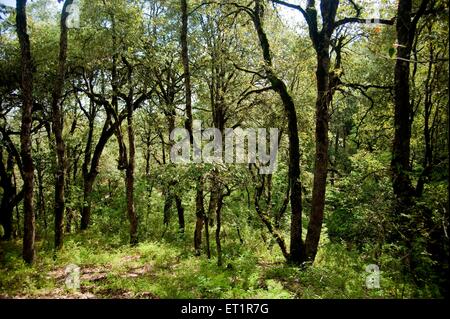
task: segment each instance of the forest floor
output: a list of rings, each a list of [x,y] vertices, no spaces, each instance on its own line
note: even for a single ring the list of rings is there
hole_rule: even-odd
[[[225,254],[225,264],[218,268],[216,258],[207,259],[205,255],[195,257],[189,238],[179,238],[175,243],[162,240],[157,242],[151,241],[143,242],[136,246],[120,245],[112,246],[101,241],[93,234],[85,236],[73,235],[68,236],[63,249],[55,255],[51,253],[50,242],[38,241],[36,263],[31,267],[25,265],[21,258],[21,249],[20,240],[0,244],[0,298],[149,298],[153,299],[166,298],[355,298],[404,298],[415,296],[415,288],[411,285],[400,282],[394,273],[381,272],[381,289],[367,289],[365,283],[366,275],[364,258],[347,250],[344,246],[330,243],[323,245],[314,266],[303,269],[287,265],[282,258],[276,245],[244,245],[236,251],[229,251],[229,255]],[[80,289],[70,289],[66,287],[66,266],[76,264],[80,270]],[[224,251],[227,252],[228,246],[224,245]],[[228,247],[235,247],[235,242]]]

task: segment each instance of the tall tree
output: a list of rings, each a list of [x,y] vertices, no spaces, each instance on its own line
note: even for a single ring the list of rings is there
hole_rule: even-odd
[[[127,205],[127,214],[130,225],[130,242],[133,246],[138,243],[138,222],[135,207],[134,189],[135,169],[135,154],[136,150],[135,141],[135,136],[133,122],[133,118],[134,110],[138,108],[145,100],[149,99],[152,92],[152,90],[147,91],[144,87],[144,92],[140,94],[140,96],[136,98],[135,86],[132,83],[134,66],[123,56],[122,60],[127,69],[127,80],[129,87],[127,94],[118,91],[118,96],[125,101],[126,109],[128,144],[128,154],[124,153],[124,158],[121,159],[121,163],[124,165],[126,173],[125,176],[125,181]],[[119,143],[123,143],[122,136],[118,135]]]
[[[56,160],[55,201],[55,249],[60,250],[63,244],[63,228],[65,204],[65,196],[64,192],[66,167],[65,144],[63,137],[64,113],[62,109],[61,100],[64,84],[66,69],[67,52],[68,42],[68,29],[66,21],[69,15],[67,9],[73,2],[73,0],[66,0],[64,2],[61,14],[60,27],[59,57],[57,74],[52,95],[52,130],[55,138],[57,161]]]
[[[35,256],[35,219],[33,198],[34,196],[34,165],[32,155],[32,141],[31,137],[33,104],[33,68],[29,36],[27,32],[27,16],[26,12],[27,0],[17,0],[16,5],[16,26],[21,52],[21,78],[22,100],[22,115],[20,139],[21,143],[21,154],[23,170],[24,208],[24,223],[23,246],[23,259],[29,264],[33,263]]]
[[[300,144],[298,132],[297,116],[294,102],[283,80],[277,76],[273,68],[271,51],[269,42],[262,23],[262,4],[260,0],[255,0],[253,9],[240,7],[249,14],[252,19],[259,41],[263,56],[266,76],[274,91],[276,91],[281,98],[288,121],[289,155],[289,183],[291,191],[290,195],[291,209],[291,223],[289,260],[294,263],[300,264],[305,258],[304,246],[302,236],[302,199],[300,173]]]
[[[187,38],[188,32],[188,0],[180,0],[181,6],[181,11],[182,15],[181,22],[182,22],[180,35],[182,61],[184,72],[185,98],[186,120],[186,128],[189,132],[192,138],[192,98],[191,79],[189,61],[188,42]]]
[[[299,5],[295,5],[285,1],[277,0],[272,0],[273,3],[280,4],[298,10],[303,16],[308,25],[309,35],[313,45],[316,55],[316,85],[317,89],[316,104],[315,127],[315,153],[314,176],[311,209],[305,245],[305,255],[307,260],[313,262],[316,256],[322,228],[324,214],[326,185],[328,168],[328,152],[329,142],[328,138],[329,116],[329,109],[333,94],[333,83],[331,83],[330,68],[330,56],[331,38],[336,28],[349,23],[366,23],[376,19],[364,19],[360,18],[361,8],[353,1],[349,1],[356,11],[356,17],[348,17],[336,20],[337,11],[339,6],[339,0],[321,0],[319,5],[320,9],[321,25],[319,29],[318,16],[315,0],[307,0],[306,10]],[[393,20],[377,19],[378,23],[385,24],[393,24]]]
[[[411,207],[415,192],[410,177],[411,169],[410,160],[411,128],[413,120],[413,111],[410,99],[410,65],[411,53],[416,33],[417,25],[420,18],[424,14],[430,0],[423,0],[417,12],[413,15],[413,5],[412,0],[400,0],[398,4],[396,28],[397,34],[397,53],[394,74],[394,88],[395,108],[394,125],[395,129],[393,145],[391,166],[393,190],[397,200],[397,212],[399,213]]]

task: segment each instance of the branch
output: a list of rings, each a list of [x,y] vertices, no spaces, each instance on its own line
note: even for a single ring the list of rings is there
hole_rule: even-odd
[[[240,99],[237,103],[237,105],[240,105],[244,99],[248,97],[250,95],[256,93],[260,93],[271,90],[275,89],[271,85],[270,87],[266,87],[259,89],[252,90],[245,93]]]
[[[234,63],[233,62],[233,66],[237,69],[244,72],[252,74],[257,75],[262,78],[266,78],[267,77],[263,75],[256,71],[249,70],[244,68],[240,67]]]
[[[348,0],[353,7],[356,12],[356,16],[359,17],[361,13],[362,8],[358,5],[352,0]]]
[[[247,4],[247,6],[243,6],[237,3],[233,2],[229,3],[226,4],[232,5],[239,9],[240,10],[244,11],[252,17],[254,16],[254,11],[249,8]]]
[[[199,9],[204,6],[206,6],[212,4],[218,4],[218,3],[214,1],[209,1],[211,2],[203,2],[198,5],[188,13],[188,16],[192,15],[194,13]]]
[[[396,18],[396,17],[390,18],[392,19],[367,18],[367,19],[356,17],[348,17],[337,21],[334,24],[334,28],[350,23],[369,24],[379,24],[390,25],[394,25]]]
[[[274,3],[282,5],[299,11],[303,16],[308,25],[311,37],[313,41],[316,41],[318,35],[317,22],[318,21],[315,21],[316,17],[311,17],[310,13],[306,10],[301,7],[301,6],[289,3],[285,1],[279,0],[270,0]]]
[[[345,83],[341,82],[340,85],[351,88],[355,88],[359,89],[360,88],[366,90],[373,88],[376,89],[392,90],[394,86],[390,85],[377,85],[367,84],[367,85],[356,83]]]

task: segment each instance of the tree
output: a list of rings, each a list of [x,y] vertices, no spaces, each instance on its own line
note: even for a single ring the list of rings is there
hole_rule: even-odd
[[[3,194],[0,206],[0,224],[4,228],[4,233],[0,240],[9,240],[12,238],[13,228],[13,212],[14,208],[23,198],[23,191],[17,192],[16,186],[14,180],[14,174],[13,176],[15,162],[14,161],[14,157],[11,152],[7,152],[7,165],[5,166],[3,162],[3,148],[0,148],[0,184],[3,189]]]
[[[315,154],[314,177],[311,210],[309,218],[308,229],[305,244],[305,255],[308,261],[313,262],[316,256],[321,233],[324,213],[326,184],[328,168],[328,152],[329,142],[328,138],[329,116],[329,108],[333,94],[333,83],[331,83],[330,70],[330,54],[331,40],[333,33],[337,27],[350,23],[365,23],[375,19],[364,19],[360,18],[361,8],[352,1],[350,1],[356,12],[356,16],[337,20],[336,17],[339,5],[339,0],[320,0],[321,28],[319,29],[317,9],[315,0],[307,0],[306,10],[298,5],[294,5],[284,1],[272,0],[272,2],[279,4],[298,10],[302,15],[307,23],[310,37],[316,54],[317,63],[316,66],[316,78],[317,92],[316,103]],[[377,19],[380,24],[392,24],[393,20]]]
[[[395,110],[394,123],[395,131],[393,143],[392,158],[391,165],[393,189],[397,199],[397,204],[396,213],[399,214],[405,210],[411,209],[414,193],[414,189],[412,185],[410,175],[411,171],[410,156],[411,129],[413,118],[413,112],[410,97],[410,61],[413,44],[416,34],[417,24],[427,8],[429,0],[423,0],[417,12],[413,15],[412,8],[412,0],[400,0],[398,5],[396,26],[397,36],[397,54],[395,68],[394,72],[395,76],[394,82]]]
[[[273,70],[272,59],[269,42],[261,21],[262,7],[261,1],[256,0],[252,9],[246,7],[242,8],[252,19],[255,29],[257,33],[264,61],[264,68],[266,76],[271,85],[273,90],[277,92],[281,98],[288,121],[289,153],[289,184],[291,191],[290,195],[291,211],[290,253],[288,257],[289,261],[298,264],[302,263],[305,259],[305,254],[302,236],[302,199],[300,175],[300,149],[297,122],[297,116],[295,106],[292,98],[283,80],[279,78]],[[281,248],[283,251],[283,243]]]
[[[65,185],[66,163],[65,144],[63,138],[64,111],[62,110],[61,97],[65,81],[67,50],[67,36],[68,30],[66,21],[69,15],[67,9],[73,2],[73,0],[66,0],[64,2],[61,14],[60,27],[60,50],[59,55],[57,76],[54,85],[52,96],[52,130],[55,138],[57,159],[56,168],[55,195],[55,249],[59,250],[62,248],[63,242],[64,224],[65,200],[64,191]]]
[[[20,137],[21,143],[21,156],[23,168],[24,210],[24,224],[23,247],[23,258],[27,263],[32,264],[35,257],[35,221],[33,197],[34,183],[34,165],[32,155],[31,136],[33,105],[33,81],[32,62],[30,44],[27,28],[26,0],[17,0],[16,6],[17,10],[16,17],[16,21],[17,33],[21,50],[21,78],[22,100],[22,120]]]

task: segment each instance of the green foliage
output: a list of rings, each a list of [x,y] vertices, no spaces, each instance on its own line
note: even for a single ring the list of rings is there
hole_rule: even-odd
[[[38,258],[38,262],[32,267],[25,265],[20,256],[20,246],[18,242],[12,242],[1,246],[5,251],[0,272],[0,286],[1,296],[50,297],[54,296],[112,298],[277,298],[399,298],[439,296],[435,286],[426,286],[420,289],[412,282],[401,277],[401,262],[395,257],[396,247],[385,247],[380,259],[376,261],[369,255],[347,250],[345,246],[339,244],[325,243],[319,253],[314,267],[300,268],[290,266],[283,263],[280,253],[268,247],[262,247],[253,241],[243,245],[232,256],[228,254],[226,266],[218,267],[215,261],[193,256],[193,250],[184,243],[150,241],[144,242],[135,247],[116,245],[110,234],[106,241],[104,235],[98,232],[90,231],[82,235],[72,235],[67,238],[63,249],[54,260],[50,251],[41,249]],[[64,275],[65,266],[76,263],[81,269],[81,292],[65,290]],[[381,271],[380,289],[367,289],[365,285],[366,272],[365,267],[372,263],[379,264]],[[189,237],[185,242],[193,240]]]
[[[336,242],[342,240],[346,242],[350,245],[356,245],[357,248],[361,248],[366,244],[378,245],[384,242],[387,231],[387,213],[390,209],[392,196],[390,186],[390,178],[385,169],[389,156],[388,154],[378,154],[363,152],[353,155],[350,159],[351,163],[351,173],[347,176],[337,181],[334,187],[329,188],[327,199],[327,205],[328,209],[325,219],[329,237],[332,242]]]
[[[51,109],[52,93],[57,72],[59,45],[59,8],[55,1],[37,0],[29,4],[27,13],[33,60],[34,98],[32,153],[35,167],[36,263],[30,267],[22,261],[20,239],[23,234],[23,206],[19,203],[13,212],[13,240],[0,243],[0,297],[206,298],[438,298],[448,295],[448,140],[448,16],[448,3],[436,1],[443,11],[420,19],[418,26],[411,67],[411,102],[414,112],[411,134],[410,178],[414,188],[422,177],[425,182],[423,195],[415,197],[411,210],[396,214],[390,167],[394,124],[394,68],[398,45],[394,26],[355,24],[339,27],[332,35],[330,74],[336,80],[329,111],[328,179],[324,220],[317,257],[313,265],[297,267],[288,264],[255,209],[256,182],[264,182],[260,207],[267,211],[269,219],[288,246],[291,226],[290,205],[279,215],[288,191],[289,158],[288,119],[278,94],[268,87],[257,35],[248,16],[231,5],[190,1],[188,40],[192,91],[193,119],[202,121],[203,128],[213,127],[218,115],[223,115],[224,127],[259,128],[279,128],[280,136],[276,172],[270,176],[253,178],[248,164],[213,164],[175,165],[170,162],[170,127],[186,127],[184,68],[180,52],[180,7],[176,1],[112,0],[80,0],[81,28],[68,31],[67,67],[61,103],[64,115],[64,139],[66,150],[65,222],[67,226],[62,250],[54,252],[54,186],[57,173]],[[263,23],[273,58],[271,69],[286,85],[296,107],[301,158],[302,220],[305,236],[311,210],[316,160],[315,120],[316,112],[316,55],[300,13],[293,19],[277,6],[265,5]],[[20,154],[21,105],[20,82],[20,53],[13,10],[6,10],[0,22],[0,159],[5,166],[16,149]],[[138,221],[138,245],[130,247],[124,170],[119,169],[119,132],[128,150],[127,119],[123,120],[105,144],[98,167],[91,167],[91,160],[100,139],[117,119],[126,115],[125,98],[131,91],[135,99],[144,92],[151,92],[133,111],[136,150],[134,180],[134,205]],[[207,259],[204,227],[200,257],[193,253],[193,238],[196,222],[196,187],[201,176],[203,180],[204,207],[209,216],[211,258]],[[220,235],[223,266],[217,266],[216,211],[208,212],[211,194],[218,185],[224,188]],[[80,291],[70,291],[64,286],[65,267],[70,264],[80,265],[82,274]],[[184,209],[185,229],[180,233],[175,203],[163,217],[168,194],[177,194]],[[380,289],[367,289],[365,267],[371,264],[380,266]],[[88,230],[80,230],[81,210],[89,203],[91,208],[91,221]],[[355,6],[341,0],[338,12],[338,19],[355,15]],[[22,186],[18,160],[13,157],[12,180],[18,194]],[[379,14],[386,17],[395,15],[393,1],[383,0]],[[88,173],[96,173],[92,192],[84,199],[85,180]],[[361,7],[362,18],[374,14],[373,5]],[[4,179],[1,175],[0,200],[4,200]],[[429,142],[425,140],[425,125],[430,126]],[[4,133],[10,137],[12,146],[3,139]],[[431,150],[430,160],[425,154],[428,145]]]

